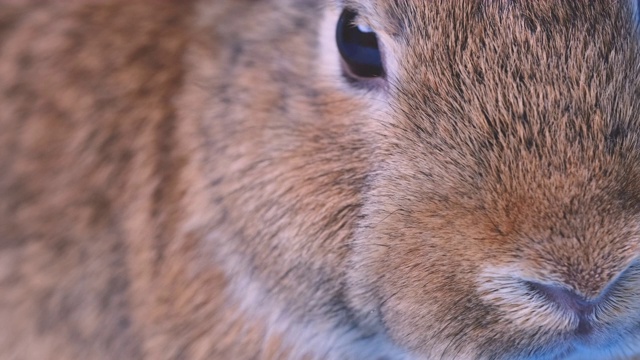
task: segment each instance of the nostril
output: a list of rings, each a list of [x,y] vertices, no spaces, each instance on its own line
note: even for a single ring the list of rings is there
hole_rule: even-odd
[[[550,285],[529,281],[524,281],[529,291],[544,298],[548,301],[553,303],[563,309],[575,313],[582,318],[593,311],[594,307],[594,303],[586,299],[581,295],[575,292],[558,286]]]
[[[594,330],[590,317],[594,310],[595,306],[594,302],[589,301],[579,294],[575,292],[558,286],[550,285],[529,281],[524,282],[530,292],[545,299],[546,301],[551,303],[565,311],[573,313],[577,317],[578,323],[574,333],[579,336],[589,336]]]

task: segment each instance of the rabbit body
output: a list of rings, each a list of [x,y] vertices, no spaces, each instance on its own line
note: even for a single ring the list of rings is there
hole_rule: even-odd
[[[411,359],[614,358],[640,354],[640,102],[640,58],[636,6],[631,2],[598,1],[589,3],[384,0],[217,0],[196,2],[112,2],[0,6],[0,322],[0,357],[10,359]],[[385,60],[385,78],[373,86],[345,79],[333,32],[343,6],[351,8],[376,32]]]

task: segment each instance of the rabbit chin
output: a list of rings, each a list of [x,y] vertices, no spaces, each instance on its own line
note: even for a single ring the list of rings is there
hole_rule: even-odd
[[[611,336],[606,340],[599,341],[597,344],[585,344],[582,340],[566,341],[557,344],[545,346],[541,346],[534,351],[525,351],[519,354],[511,354],[505,358],[513,358],[529,360],[547,359],[560,360],[618,360],[630,358],[635,358],[640,352],[640,337],[634,337],[628,338],[617,336]]]
[[[628,338],[616,336],[612,336],[615,340],[608,342],[603,342],[595,346],[585,346],[579,342],[574,346],[572,350],[564,359],[571,360],[596,359],[623,359],[632,357],[640,354],[640,336]]]
[[[568,339],[560,341],[554,341],[544,344],[535,344],[517,351],[512,348],[492,349],[488,351],[470,341],[465,348],[460,344],[445,343],[428,350],[428,354],[416,355],[407,358],[413,360],[446,359],[478,359],[509,360],[513,359],[526,360],[619,360],[631,358],[640,354],[640,336],[626,336],[618,334],[606,334],[596,341],[586,342],[581,339]],[[450,348],[456,348],[455,355],[450,352]]]

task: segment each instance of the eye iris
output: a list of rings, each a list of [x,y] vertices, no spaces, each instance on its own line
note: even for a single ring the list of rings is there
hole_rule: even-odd
[[[337,40],[338,48],[343,59],[352,74],[356,76],[365,78],[380,77],[384,75],[384,71],[376,35],[368,26],[360,25],[355,25],[354,21],[357,15],[355,12],[345,9],[342,14],[338,23],[337,30]]]

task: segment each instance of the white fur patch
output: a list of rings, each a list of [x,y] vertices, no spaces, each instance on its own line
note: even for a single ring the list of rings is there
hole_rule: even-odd
[[[270,300],[265,290],[261,284],[248,278],[242,279],[235,279],[232,291],[233,297],[239,301],[241,312],[264,320],[268,325],[268,337],[272,336],[283,335],[285,343],[292,348],[291,358],[296,359],[311,356],[315,359],[338,360],[382,359],[405,360],[416,360],[407,354],[391,344],[387,338],[381,335],[362,340],[363,333],[348,326],[337,326],[331,319],[317,319],[302,321],[293,317],[283,305]]]

